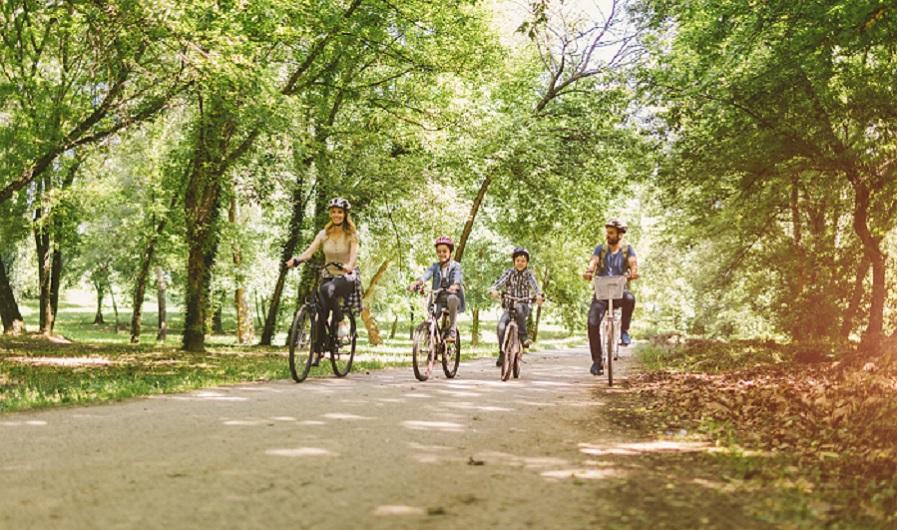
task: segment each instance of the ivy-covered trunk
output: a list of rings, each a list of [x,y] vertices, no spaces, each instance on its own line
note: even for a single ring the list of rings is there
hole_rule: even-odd
[[[0,256],[0,319],[2,322],[4,330],[4,334],[14,336],[19,335],[25,332],[25,326],[23,318],[18,307],[6,268],[6,263]]]

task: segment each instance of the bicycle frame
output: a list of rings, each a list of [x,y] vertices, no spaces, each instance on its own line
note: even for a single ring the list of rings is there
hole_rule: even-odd
[[[606,300],[609,304],[600,324],[601,336],[601,347],[608,375],[609,385],[613,386],[613,379],[612,362],[618,358],[620,325],[615,313],[614,300],[623,298],[626,283],[628,279],[624,276],[594,276],[593,281],[594,295],[596,300]]]

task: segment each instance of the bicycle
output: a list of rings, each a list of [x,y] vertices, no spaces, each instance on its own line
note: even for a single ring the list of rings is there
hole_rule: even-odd
[[[428,317],[415,328],[413,340],[412,358],[414,375],[420,381],[426,381],[430,376],[437,358],[441,357],[442,365],[445,376],[450,379],[456,376],[460,360],[460,334],[456,329],[454,342],[448,342],[444,339],[450,331],[448,327],[448,310],[443,307],[441,314],[437,314],[438,309],[437,298],[446,289],[436,289],[430,293],[430,297],[427,304]],[[424,291],[422,287],[415,290],[423,295]],[[426,359],[423,358],[426,351]]]
[[[619,349],[621,330],[621,324],[612,302],[623,298],[624,290],[628,278],[624,276],[595,276],[592,281],[596,300],[608,300],[608,306],[600,325],[600,330],[602,353],[608,378],[609,386],[613,386],[613,361],[619,359]]]
[[[325,353],[320,352],[314,360],[314,347],[317,342],[317,324],[321,302],[317,287],[296,314],[291,325],[288,339],[289,349],[289,365],[293,379],[298,383],[304,381],[313,365],[317,366]],[[338,337],[338,330],[332,329],[330,322],[325,321],[323,328],[325,335],[323,343],[329,352],[332,370],[337,377],[344,377],[350,372],[356,349],[356,323],[354,314],[350,308],[344,308],[344,319],[348,319],[349,334],[342,338]],[[333,266],[341,269],[343,264],[332,262],[326,264],[322,269]],[[335,323],[338,329],[339,323]]]
[[[502,298],[503,306],[507,307],[509,313],[510,319],[505,331],[505,337],[502,349],[501,381],[507,381],[512,374],[515,379],[519,378],[523,354],[526,348],[520,341],[518,334],[516,303],[531,303],[535,301],[535,297],[531,297],[521,298],[502,293]]]

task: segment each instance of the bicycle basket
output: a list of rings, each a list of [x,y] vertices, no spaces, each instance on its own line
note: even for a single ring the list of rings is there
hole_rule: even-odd
[[[623,276],[596,276],[593,280],[593,284],[595,299],[602,300],[612,299],[616,300],[622,298],[627,279]]]

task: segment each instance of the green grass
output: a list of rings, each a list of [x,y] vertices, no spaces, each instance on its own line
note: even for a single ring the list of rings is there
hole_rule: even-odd
[[[128,313],[121,309],[121,328],[117,334],[106,313],[107,325],[93,325],[94,307],[68,302],[61,305],[55,331],[71,342],[61,343],[34,336],[16,337],[0,337],[0,413],[62,406],[100,403],[156,394],[180,392],[224,384],[290,379],[284,331],[274,338],[276,346],[237,345],[233,335],[212,335],[207,338],[207,352],[200,354],[179,352],[181,317],[176,312],[171,315],[168,339],[163,344],[155,341],[156,313],[144,313],[144,327],[140,344],[130,344],[127,326]],[[370,346],[362,325],[352,372],[356,373],[411,364],[410,322],[399,323],[397,337],[380,346]],[[461,321],[462,359],[467,360],[496,355],[495,321],[481,321],[482,341],[477,348],[470,347],[469,322]],[[569,336],[560,329],[543,326],[540,343],[532,349],[556,348],[584,342],[584,335]],[[31,331],[37,311],[34,302],[25,302],[22,310]],[[333,377],[328,359],[313,370],[308,377]],[[225,314],[224,329],[234,328],[232,318]]]

